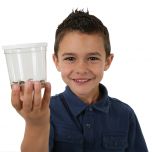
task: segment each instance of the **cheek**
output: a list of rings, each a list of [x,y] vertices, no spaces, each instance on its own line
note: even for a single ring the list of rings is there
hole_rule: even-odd
[[[92,74],[93,72],[95,76],[96,74],[96,78],[97,76],[100,80],[103,76],[104,72],[104,66],[102,65],[98,65],[100,66],[97,66],[93,68],[92,69]]]
[[[94,70],[94,73],[98,73],[99,74],[103,73],[104,69],[104,65],[103,64],[99,64],[99,65],[92,66],[91,70],[92,69],[93,72]]]
[[[70,71],[70,69],[66,67],[62,67],[60,72],[61,72],[62,77],[64,77],[68,75],[69,75]]]

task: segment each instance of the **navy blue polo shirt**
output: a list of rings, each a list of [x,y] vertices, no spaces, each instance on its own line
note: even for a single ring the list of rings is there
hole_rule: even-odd
[[[67,86],[65,91],[62,93],[52,97],[50,106],[51,114],[50,122],[51,122],[50,136],[49,145],[50,152],[148,152],[146,145],[139,123],[135,114],[131,107],[117,99],[109,97],[107,90],[102,84],[99,85],[101,97],[96,103],[89,105],[86,104],[72,92],[68,86]]]

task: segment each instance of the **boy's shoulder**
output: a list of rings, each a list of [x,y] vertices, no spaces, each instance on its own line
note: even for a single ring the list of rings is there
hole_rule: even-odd
[[[131,106],[124,102],[116,98],[110,97],[109,96],[109,101],[110,107],[109,108],[114,111],[125,112],[130,113],[134,113],[134,111]]]
[[[124,102],[116,98],[108,96],[109,108],[109,109],[113,111],[122,112],[122,111],[125,112],[130,113],[134,113],[134,111],[131,106]],[[62,104],[61,99],[62,101],[61,96],[62,93],[58,94],[57,94],[51,97],[51,101],[50,104],[51,108],[58,106],[62,106]]]

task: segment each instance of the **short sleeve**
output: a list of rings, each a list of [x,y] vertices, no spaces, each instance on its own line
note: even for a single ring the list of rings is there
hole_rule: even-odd
[[[129,128],[128,142],[129,144],[128,143],[128,148],[126,152],[148,152],[148,151],[144,137],[142,133],[142,131],[138,120],[135,113],[133,112],[135,111],[131,111],[130,119]]]

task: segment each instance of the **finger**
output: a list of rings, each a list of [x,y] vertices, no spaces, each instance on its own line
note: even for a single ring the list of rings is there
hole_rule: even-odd
[[[20,100],[20,86],[18,84],[14,84],[12,87],[11,100],[12,106],[18,111],[22,109],[22,102]]]
[[[39,111],[41,108],[41,83],[39,82],[34,82],[34,97],[33,102],[34,100],[33,107],[33,111]]]
[[[23,101],[24,99],[23,100],[24,96],[24,84],[20,85],[20,100]]]
[[[34,89],[33,82],[31,81],[27,81],[24,86],[24,90],[23,103],[23,110],[26,112],[30,112],[32,110],[33,98],[33,93]]]
[[[45,108],[49,106],[51,93],[51,84],[48,82],[46,82],[45,85],[45,89],[42,101],[42,108]]]

